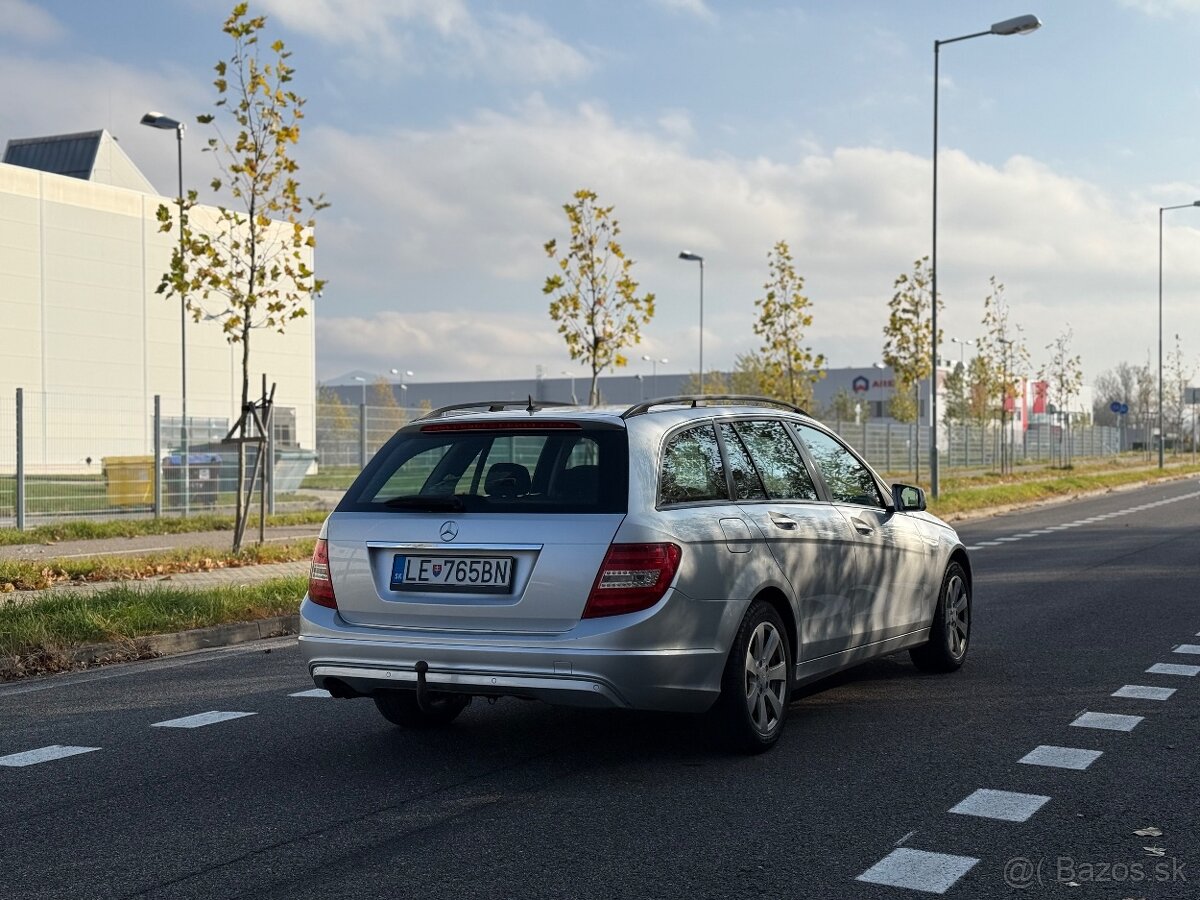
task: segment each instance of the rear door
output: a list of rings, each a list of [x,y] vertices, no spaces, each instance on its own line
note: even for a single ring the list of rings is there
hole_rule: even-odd
[[[757,419],[722,422],[719,426],[740,508],[765,536],[773,554],[789,580],[800,605],[801,662],[849,649],[854,641],[854,611],[847,593],[855,566],[856,538],[846,521],[832,505],[820,499],[812,477],[793,439],[780,420]]]
[[[560,633],[578,624],[600,564],[625,514],[627,499],[627,443],[624,428],[602,423],[471,420],[434,422],[402,430],[364,471],[327,523],[331,572],[340,614],[352,624],[420,629],[522,633]]]
[[[851,528],[859,550],[853,581],[852,596],[856,611],[856,626],[861,642],[872,643],[912,631],[928,623],[928,605],[930,550],[913,518],[897,511],[885,502],[880,486],[870,471],[847,446],[835,437],[819,429],[796,423],[795,428],[807,449],[835,505]]]

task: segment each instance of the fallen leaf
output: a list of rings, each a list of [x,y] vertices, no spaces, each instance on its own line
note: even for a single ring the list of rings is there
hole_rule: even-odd
[[[1163,834],[1162,830],[1153,826],[1148,826],[1134,832],[1135,835],[1140,836],[1151,836],[1155,837],[1160,836]]]

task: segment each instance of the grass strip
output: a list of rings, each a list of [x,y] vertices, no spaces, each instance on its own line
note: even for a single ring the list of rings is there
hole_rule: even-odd
[[[64,650],[88,644],[133,641],[137,638],[235,622],[252,621],[296,612],[308,584],[304,576],[270,580],[254,585],[196,589],[158,587],[140,590],[120,586],[87,596],[55,595],[26,604],[0,606],[0,678],[51,670],[45,662],[61,656]]]
[[[0,545],[51,543],[70,540],[81,540],[171,534],[181,534],[208,531],[232,531],[234,527],[234,516],[208,514],[186,517],[166,517],[159,519],[123,519],[96,521],[78,519],[40,526],[20,531],[13,529],[0,529]],[[267,527],[274,527],[321,524],[328,515],[327,508],[284,513],[268,516]],[[248,521],[246,532],[251,537],[258,527],[258,519],[255,515]]]
[[[943,518],[996,508],[1062,498],[1082,493],[1175,479],[1181,476],[1200,474],[1200,466],[1184,465],[1167,469],[1161,473],[1155,466],[1104,472],[1078,472],[1067,470],[1049,470],[1025,477],[1018,476],[1001,480],[996,475],[948,482],[941,491],[939,498],[929,500],[930,511]]]
[[[41,590],[61,583],[136,580],[165,575],[305,560],[311,558],[315,540],[302,538],[292,541],[252,545],[235,555],[227,549],[196,547],[136,555],[102,556],[66,559],[0,560],[0,596],[7,592]]]

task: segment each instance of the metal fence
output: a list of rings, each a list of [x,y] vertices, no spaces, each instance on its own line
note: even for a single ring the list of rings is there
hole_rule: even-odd
[[[1119,453],[1119,430],[1109,426],[1033,427],[1023,433],[1013,430],[1008,446],[1003,440],[1004,431],[998,427],[951,424],[941,427],[940,463],[943,469],[999,469],[1002,457],[1019,465],[1029,462],[1061,464],[1078,457],[1097,457]],[[364,405],[317,405],[316,443],[321,468],[360,469],[399,428],[424,414],[426,410]],[[912,472],[927,478],[929,451],[929,429],[927,425],[827,421],[840,434],[877,469],[884,472]]]
[[[239,455],[237,444],[222,442],[231,427],[227,419],[198,417],[187,419],[188,455],[181,453],[180,417],[165,416],[161,398],[155,397],[40,393],[17,389],[12,395],[0,397],[0,527],[23,528],[71,517],[160,516],[232,511],[237,488]],[[267,453],[274,465],[266,466],[259,499],[273,512],[277,501],[300,489],[302,479],[317,458],[314,451],[299,448],[285,441],[272,441]],[[246,443],[246,479],[252,473],[259,445]]]
[[[19,390],[0,399],[0,527],[22,527],[75,516],[159,516],[233,510],[238,468],[236,446],[221,443],[231,424],[226,419],[189,417],[187,430],[189,451],[186,467],[182,455],[178,410],[156,398],[46,394]],[[321,474],[313,487],[343,488],[399,427],[424,414],[424,409],[317,403],[314,450],[294,445],[294,411],[279,408],[266,487],[268,508],[274,510],[277,501],[305,502],[302,481],[316,461]],[[941,428],[941,470],[1000,471],[1002,456],[1014,463],[1062,464],[1076,458],[1114,455],[1121,445],[1116,427],[1032,427],[1023,433],[1015,430],[1006,444],[1002,429],[952,424]],[[928,479],[929,433],[928,426],[830,421],[831,426],[880,471],[919,481]],[[247,468],[253,467],[256,445],[247,445]]]

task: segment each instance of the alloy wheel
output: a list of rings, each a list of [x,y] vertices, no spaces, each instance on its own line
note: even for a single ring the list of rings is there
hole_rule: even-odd
[[[787,655],[783,637],[772,622],[760,622],[755,629],[747,646],[744,681],[747,709],[755,728],[763,735],[770,735],[779,727],[787,700]]]

